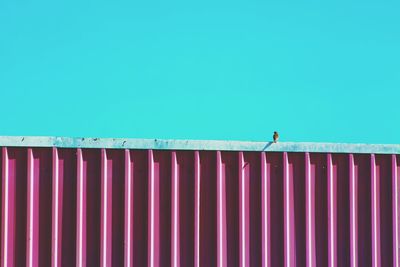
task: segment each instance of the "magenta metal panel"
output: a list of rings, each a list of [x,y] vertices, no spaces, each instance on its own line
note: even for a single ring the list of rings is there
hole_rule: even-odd
[[[15,147],[1,147],[0,183],[1,227],[1,266],[147,266],[151,267],[166,266],[261,266],[265,267],[284,266],[400,266],[400,187],[399,183],[400,155],[393,154],[233,151],[173,150],[93,148]]]

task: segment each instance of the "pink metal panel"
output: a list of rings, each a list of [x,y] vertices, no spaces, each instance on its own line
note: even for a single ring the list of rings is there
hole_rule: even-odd
[[[116,149],[1,147],[1,178],[1,266],[245,266],[399,266],[400,162],[399,155],[370,154],[306,153],[283,152],[151,150]]]

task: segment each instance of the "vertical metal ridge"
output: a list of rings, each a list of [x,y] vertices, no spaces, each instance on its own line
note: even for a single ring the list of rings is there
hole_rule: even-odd
[[[107,173],[107,157],[105,149],[101,149],[101,218],[100,251],[100,255],[101,260],[100,262],[101,266],[106,267],[108,262],[107,259],[107,203],[108,198]]]
[[[39,265],[39,217],[39,177],[35,177],[35,165],[33,153],[33,149],[28,147],[28,194],[27,201],[28,211],[27,234],[27,266],[31,267]]]
[[[239,152],[239,196],[240,210],[239,214],[240,220],[239,219],[240,247],[240,266],[244,267],[246,266],[250,266],[250,212],[250,198],[249,194],[250,186],[250,177],[248,176],[248,172],[246,172],[249,163],[245,163],[244,156],[243,152]]]
[[[14,222],[13,216],[10,216],[9,211],[11,209],[13,210],[15,204],[13,200],[15,198],[10,196],[11,193],[14,197],[14,190],[15,181],[11,181],[9,174],[9,165],[8,150],[5,146],[2,149],[2,214],[2,252],[1,250],[2,258],[2,266],[5,267],[14,265],[14,238],[15,240],[14,229],[10,232],[10,228],[13,228]]]
[[[194,263],[195,267],[200,267],[200,190],[201,186],[200,173],[200,158],[199,151],[195,151],[194,157],[195,175],[195,209],[194,213],[195,223],[194,221],[195,227],[195,246],[194,244],[195,252],[194,250],[195,261]]]
[[[334,174],[333,169],[332,154],[328,154],[327,157],[328,184],[328,213],[329,211],[328,219],[329,217],[328,224],[328,255],[329,267],[336,267],[337,251],[336,244],[337,238],[336,240],[337,232],[337,203],[336,199],[337,178]]]
[[[399,183],[397,160],[397,156],[396,155],[392,155],[392,163],[391,161],[392,169],[392,209],[393,231],[393,266],[398,267],[400,266],[399,255],[400,242],[399,223],[399,203],[400,205],[399,198],[399,194],[400,190]]]
[[[28,148],[27,153],[28,153],[27,158],[27,165],[28,163],[27,172],[27,185],[28,183],[27,192],[27,210],[28,214],[27,219],[28,217],[27,226],[27,261],[26,266],[31,267],[33,263],[33,211],[34,193],[33,195],[34,189],[34,183],[33,178],[34,180],[33,169],[33,153],[31,148]]]
[[[148,261],[149,267],[154,267],[159,265],[155,262],[159,257],[159,247],[158,240],[159,236],[158,231],[158,219],[159,213],[158,215],[159,210],[158,195],[158,184],[156,184],[154,172],[154,157],[153,150],[148,150],[149,180],[150,182],[148,198],[149,196],[149,208],[148,217],[149,215],[148,224],[149,235],[148,250],[149,259]]]
[[[357,227],[358,223],[357,214],[358,214],[357,210],[358,202],[358,193],[357,195],[358,182],[355,173],[354,155],[350,153],[349,157],[350,185],[350,242],[351,252],[350,250],[351,266],[354,267],[358,267],[358,254],[357,256],[358,248]]]
[[[262,198],[261,196],[262,202],[262,267],[269,267],[271,264],[271,250],[270,245],[271,247],[270,228],[270,180],[268,174],[266,153],[262,151],[261,156],[261,168],[262,182],[261,180],[262,186]]]
[[[307,242],[306,249],[307,253],[306,257],[307,265],[309,267],[316,267],[315,235],[315,174],[311,174],[311,169],[310,154],[305,152],[305,161],[306,183],[306,190],[305,188],[306,194],[306,244]]]
[[[371,167],[371,188],[372,194],[371,201],[371,205],[372,213],[371,211],[372,231],[372,266],[376,267],[380,266],[380,210],[379,206],[380,192],[380,183],[379,178],[376,171],[376,164],[375,155],[371,153],[370,157]]]
[[[227,267],[227,250],[226,227],[226,189],[225,176],[223,173],[222,161],[221,152],[217,150],[217,244],[218,242],[217,257],[218,261],[217,266],[220,267]]]
[[[293,185],[290,176],[289,164],[288,153],[284,151],[283,155],[284,177],[284,220],[285,228],[284,226],[285,248],[285,266],[290,267],[295,266],[295,239],[293,215],[294,204],[293,201]]]
[[[148,266],[150,267],[154,267],[154,163],[153,152],[152,150],[148,150],[148,163],[149,169],[148,167],[149,175],[149,191],[148,196],[149,200],[148,217],[148,255],[149,259],[148,260]]]
[[[287,152],[284,152],[283,155],[284,178],[284,233],[285,243],[284,241],[285,247],[284,251],[285,259],[285,266],[287,267],[291,267],[291,259],[290,261],[291,254],[290,243],[291,245],[290,234],[290,220],[289,222],[290,214],[290,197],[289,193],[290,189],[289,180],[289,174],[288,157]]]
[[[108,160],[107,153],[106,149],[101,149],[101,235],[100,244],[101,266],[106,267],[111,266],[112,262],[112,205],[112,178],[108,172]]]
[[[171,266],[176,267],[180,267],[180,246],[179,242],[180,238],[179,231],[180,227],[179,220],[180,216],[179,215],[179,172],[177,160],[177,156],[175,151],[172,152],[171,162],[172,166],[171,165],[172,175],[172,186],[171,191],[172,195],[171,200],[172,198],[171,230],[171,236],[172,234],[171,243]]]
[[[83,172],[83,155],[82,151],[79,147],[77,150],[77,239],[76,237],[77,244],[76,248],[77,264],[78,267],[82,267],[86,266],[86,176]]]
[[[132,216],[132,212],[133,202],[132,204],[133,196],[132,198],[133,186],[131,168],[131,160],[130,153],[129,149],[125,149],[124,153],[125,163],[125,193],[124,218],[125,222],[124,237],[125,248],[124,255],[124,267],[132,267],[133,263],[132,257],[131,252],[132,254],[132,235],[133,231]]]
[[[59,198],[62,194],[61,193],[62,187],[62,183],[59,176],[59,162],[58,149],[53,147],[52,152],[52,166],[53,182],[52,187],[53,185],[52,208],[52,267],[60,266],[61,262],[61,252],[62,252],[61,248],[62,220],[60,217],[60,210],[62,207],[60,204]]]

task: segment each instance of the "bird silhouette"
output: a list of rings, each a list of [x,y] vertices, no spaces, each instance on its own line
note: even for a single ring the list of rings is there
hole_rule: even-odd
[[[277,143],[278,139],[279,139],[279,135],[277,131],[274,131],[273,138],[273,142],[276,143]]]

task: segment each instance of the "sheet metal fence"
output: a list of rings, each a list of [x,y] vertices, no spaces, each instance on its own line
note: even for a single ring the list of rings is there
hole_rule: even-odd
[[[27,147],[2,147],[0,152],[2,181],[1,186],[1,266],[255,266],[399,266],[399,192],[400,154],[383,154],[233,151],[166,150],[138,149]]]

